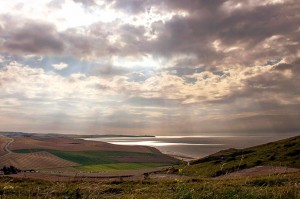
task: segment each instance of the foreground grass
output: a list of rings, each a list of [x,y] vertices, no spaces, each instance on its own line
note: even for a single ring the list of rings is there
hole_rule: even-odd
[[[134,181],[119,180],[115,181],[91,182],[50,182],[38,180],[20,179],[14,179],[7,177],[0,177],[0,194],[5,198],[120,198],[124,199],[129,198],[180,198],[184,199],[195,198],[200,199],[221,198],[241,198],[245,199],[249,198],[263,198],[267,199],[272,198],[292,199],[300,198],[300,179],[299,175],[293,174],[281,175],[225,180],[216,178],[190,178],[183,180],[156,180]]]
[[[82,171],[93,172],[112,172],[125,171],[143,169],[152,168],[165,166],[169,166],[171,164],[169,163],[114,163],[110,164],[97,164],[93,165],[79,166],[75,168]]]

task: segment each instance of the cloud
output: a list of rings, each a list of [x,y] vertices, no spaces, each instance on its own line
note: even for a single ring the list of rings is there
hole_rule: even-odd
[[[62,70],[68,67],[68,64],[61,62],[58,64],[54,64],[52,65],[55,70]]]
[[[65,3],[65,0],[53,0],[48,3],[48,7],[55,9],[61,9],[63,4]]]
[[[125,0],[121,1],[114,1],[113,6],[117,9],[123,10],[124,11],[128,13],[137,14],[141,12],[145,12],[147,7],[149,7],[153,4],[157,2],[158,1],[154,1],[150,3],[148,2],[150,1],[136,0]]]
[[[28,15],[21,13],[30,7],[30,3],[24,4],[17,14],[1,14],[0,19],[0,60],[6,60],[1,63],[0,76],[1,118],[7,121],[15,119],[20,126],[36,126],[31,121],[37,121],[42,123],[39,128],[55,126],[71,126],[65,130],[72,131],[77,128],[81,131],[100,129],[109,131],[136,132],[169,132],[173,133],[222,132],[283,132],[299,130],[298,120],[299,100],[300,95],[298,85],[300,72],[299,49],[300,41],[299,30],[300,18],[298,14],[299,6],[296,1],[247,0],[243,1],[231,0],[185,0],[144,1],[140,0],[108,1],[54,0],[41,9],[41,13],[48,13],[46,18],[40,15],[40,20],[34,20]],[[86,17],[77,23],[59,14],[67,13],[65,4],[72,5]],[[59,27],[63,23],[67,24],[66,28]],[[30,115],[32,109],[37,110]],[[42,122],[46,118],[49,123]],[[78,126],[72,127],[72,122]]]
[[[1,19],[5,22],[1,37],[5,40],[2,44],[3,48],[10,52],[25,54],[54,54],[59,55],[63,53],[87,59],[95,59],[99,57],[107,57],[112,55],[123,56],[138,56],[149,54],[169,59],[183,54],[188,55],[195,55],[197,63],[214,68],[222,64],[232,64],[257,65],[252,60],[260,63],[278,57],[288,56],[296,53],[297,49],[299,16],[292,14],[299,10],[294,1],[287,1],[283,3],[275,3],[271,1],[265,1],[255,4],[248,1],[242,2],[213,0],[215,1],[201,1],[189,0],[184,2],[180,1],[147,1],[132,0],[128,1],[116,1],[112,3],[114,9],[132,10],[130,12],[137,13],[149,7],[156,7],[167,12],[179,12],[166,21],[161,20],[151,21],[149,25],[144,24],[140,25],[129,24],[121,19],[107,23],[100,22],[85,26],[76,27],[58,32],[53,23],[35,22],[23,19],[20,27],[9,27],[9,24],[16,24],[16,18],[7,16]],[[94,1],[87,1],[87,5],[100,8]],[[186,11],[188,15],[181,15],[179,10]],[[236,9],[228,9],[236,6]],[[271,48],[271,44],[277,47]],[[149,14],[142,12],[145,16]]]
[[[89,6],[96,6],[97,4],[95,0],[73,0],[74,2],[84,4],[82,5]]]
[[[2,51],[12,54],[57,54],[63,52],[63,47],[64,49],[63,43],[60,39],[58,33],[53,25],[47,23],[36,21],[27,20],[23,21],[23,19],[19,19],[20,22],[17,23],[16,19],[12,18],[9,16],[2,16],[0,20],[4,21],[4,25],[3,29],[5,30],[0,33],[0,37],[3,39],[1,44]]]
[[[40,130],[47,126],[56,125],[56,130],[58,124],[62,126],[75,122],[79,125],[65,130],[69,132],[90,130],[98,127],[104,130],[128,132],[149,129],[146,131],[159,133],[164,128],[164,132],[179,133],[184,130],[191,134],[201,131],[202,132],[255,132],[264,131],[283,132],[298,129],[298,125],[295,121],[299,104],[296,80],[291,82],[290,76],[285,76],[276,70],[274,70],[275,66],[258,66],[254,68],[234,68],[228,71],[229,75],[216,74],[209,71],[204,71],[188,75],[179,76],[165,72],[160,74],[156,74],[143,81],[131,81],[125,76],[117,76],[106,78],[95,76],[89,76],[79,73],[64,77],[54,72],[48,73],[42,69],[28,67],[16,62],[12,62],[0,70],[0,85],[2,101],[0,105],[2,111],[0,116],[6,121],[13,116],[20,124],[19,130],[29,125],[39,126]],[[189,84],[185,83],[185,76],[195,77],[196,82]],[[37,124],[31,124],[25,118],[40,122]],[[276,121],[287,117],[292,119],[283,120],[280,124]],[[287,87],[294,88],[290,90],[284,89]],[[35,109],[34,115],[30,110]],[[215,123],[221,124],[216,127]]]

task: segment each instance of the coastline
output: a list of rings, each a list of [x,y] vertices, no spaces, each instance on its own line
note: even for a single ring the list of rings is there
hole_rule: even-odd
[[[170,154],[171,153],[167,153],[161,152],[163,153],[174,158],[178,159],[182,161],[187,162],[199,159],[199,158],[192,157],[176,153]]]

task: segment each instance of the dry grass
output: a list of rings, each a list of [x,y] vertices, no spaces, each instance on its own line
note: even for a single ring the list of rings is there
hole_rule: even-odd
[[[159,180],[152,180],[150,175],[150,180],[128,180],[124,179],[106,180],[100,182],[82,181],[78,178],[76,182],[72,180],[61,182],[52,182],[39,180],[21,179],[14,179],[6,177],[0,178],[0,193],[5,198],[120,198],[124,199],[129,198],[153,198],[157,199],[161,198],[186,199],[223,199],[232,198],[255,199],[296,199],[300,198],[299,175],[282,175],[254,177],[227,180],[229,179],[203,178],[192,178],[167,180],[163,179]]]
[[[298,173],[299,176],[300,174],[300,169],[294,168],[285,167],[275,166],[258,166],[251,168],[242,170],[224,175],[225,176],[220,176],[220,178],[229,178],[236,177],[234,178],[245,177],[253,176],[266,175],[282,174],[293,173]]]

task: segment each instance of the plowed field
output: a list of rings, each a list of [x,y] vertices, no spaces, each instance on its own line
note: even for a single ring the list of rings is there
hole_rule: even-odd
[[[36,152],[34,153],[22,154],[14,153],[6,155],[7,156],[0,157],[0,167],[6,166],[10,166],[11,165],[17,168],[25,170],[28,169],[34,169],[51,168],[68,167],[72,166],[76,166],[79,164],[69,161],[65,160],[49,153],[47,152]]]

